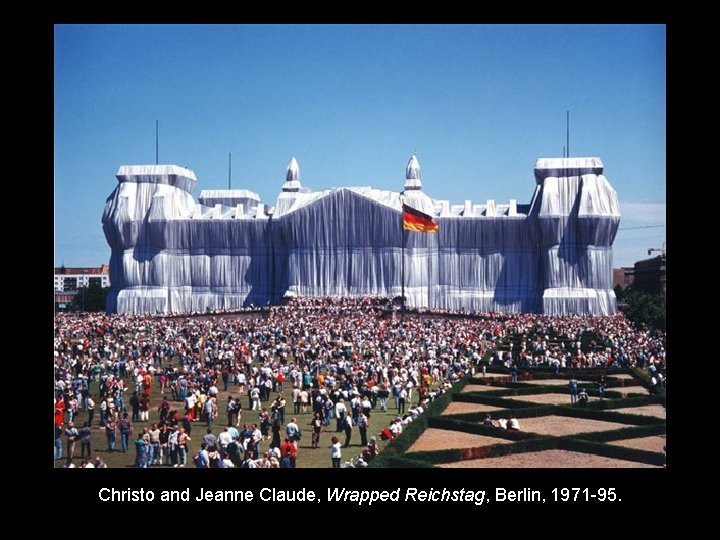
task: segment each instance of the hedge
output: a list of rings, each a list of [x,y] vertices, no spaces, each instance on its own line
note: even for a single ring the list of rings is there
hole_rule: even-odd
[[[662,466],[665,462],[665,458],[664,454],[650,451],[630,448],[608,444],[604,444],[573,438],[560,438],[559,441],[561,449],[598,455],[605,457],[637,462],[658,466]]]
[[[551,405],[528,407],[521,409],[502,409],[495,411],[488,412],[462,413],[454,415],[444,416],[443,418],[450,420],[456,420],[466,422],[482,422],[485,418],[487,414],[491,414],[494,419],[506,417],[513,415],[517,418],[525,418],[550,415],[555,413],[558,407]]]
[[[608,410],[632,407],[636,407],[654,404],[663,404],[663,398],[656,396],[642,395],[644,396],[638,396],[616,399],[595,400],[590,402],[585,406],[589,409],[604,410]]]
[[[569,437],[542,437],[506,444],[497,444],[472,448],[414,452],[408,455],[405,461],[411,462],[413,466],[434,465],[469,460],[494,458],[523,453],[557,449],[597,455],[610,458],[632,461],[654,465],[662,465],[665,461],[664,454],[655,452],[606,444],[568,436]],[[405,460],[394,460],[399,463]]]
[[[480,393],[491,397],[501,397],[504,395],[528,395],[548,393],[570,393],[563,387],[559,387],[563,389],[558,392],[559,388],[556,386],[542,386],[534,385],[530,386],[519,383],[509,383],[507,387],[494,390],[483,390],[476,392],[463,392],[466,394],[476,394]]]
[[[414,467],[430,464],[434,465],[467,460],[493,458],[522,453],[558,449],[583,453],[598,455],[606,457],[655,465],[661,465],[665,462],[664,454],[655,452],[612,445],[603,444],[599,442],[573,436],[564,437],[539,437],[507,444],[500,443],[492,445],[460,449],[449,449],[430,451],[422,451],[410,453],[404,459],[412,463]],[[652,431],[658,431],[658,426],[654,426],[654,430],[646,428],[634,429],[631,438],[654,435]],[[399,463],[404,460],[395,460]]]
[[[533,403],[529,402],[500,397],[486,396],[485,393],[463,393],[455,396],[454,401],[490,405],[508,409],[525,408],[536,406]]]
[[[449,418],[436,417],[428,419],[428,427],[457,431],[473,434],[505,439],[516,441],[536,437],[536,435],[521,431],[509,430],[496,427],[491,427],[485,426],[480,423],[449,419]]]
[[[606,389],[605,400],[594,400],[582,406],[568,404],[550,405],[514,400],[510,396],[561,393],[567,390],[562,386],[553,385],[529,386],[525,384],[466,376],[449,391],[433,401],[424,414],[405,427],[401,436],[390,442],[380,454],[370,463],[370,467],[427,467],[437,464],[558,448],[661,466],[666,458],[660,453],[605,444],[611,441],[665,434],[665,421],[659,418],[622,412],[623,408],[643,406],[656,403],[665,406],[665,395],[632,395],[623,398],[620,392]],[[529,418],[554,415],[619,423],[629,426],[609,431],[584,433],[560,437],[540,435],[523,431],[509,431],[481,425],[487,412],[467,413],[439,416],[451,401],[492,405],[501,409],[490,413],[495,418],[514,416],[518,418]],[[428,427],[489,436],[504,439],[509,442],[471,448],[415,452],[404,454]],[[628,373],[642,381],[642,371],[635,369],[620,369],[590,368],[579,370],[562,370],[560,376],[551,368],[532,368],[528,372],[535,379],[565,378],[571,375],[585,379],[598,379],[601,374],[610,379],[613,374]],[[497,390],[479,392],[461,393],[462,389],[469,383],[491,386],[497,386]],[[609,388],[638,385],[638,379],[620,380],[605,379]],[[592,395],[597,395],[597,382],[582,385]],[[508,368],[494,368],[487,373],[509,374]]]
[[[639,438],[658,435],[664,435],[666,432],[666,424],[651,424],[649,425],[627,427],[609,431],[586,433],[581,435],[573,435],[572,438],[574,438],[599,443]]]
[[[487,377],[483,377],[479,372],[475,374],[472,384],[491,384],[501,382],[512,384],[538,380],[568,380],[574,378],[592,383],[599,381],[602,376],[608,385],[616,384],[621,386],[628,382],[634,385],[638,384],[649,385],[650,381],[649,375],[643,371],[636,368],[606,368],[602,367],[592,368],[561,368],[557,373],[554,368],[544,366],[532,367],[518,366],[518,383],[512,383],[507,377],[511,377],[511,369],[503,366],[489,368],[486,372]],[[617,379],[617,375],[631,375],[634,379]]]
[[[660,395],[664,396],[666,392],[664,388],[659,384],[653,387],[651,383],[651,376],[644,370],[633,367],[630,369],[634,377],[640,380],[643,386],[647,388],[651,394],[654,392],[654,395]]]
[[[428,468],[432,467],[433,463],[426,461],[422,461],[408,458],[404,457],[399,458],[395,457],[388,460],[386,467],[397,468]],[[373,464],[377,457],[371,462]]]
[[[559,345],[560,343],[571,344],[576,342],[571,340],[566,336],[560,336],[555,333],[538,333],[534,331],[521,334],[517,333],[506,335],[496,346],[498,350],[509,350],[511,342],[515,351],[519,351],[521,347],[522,342],[534,343],[535,338],[539,336],[543,341],[548,336],[547,343],[551,346]],[[591,349],[591,342],[595,341],[596,347],[603,348],[607,348],[610,344],[603,335],[592,332],[584,332],[579,338],[582,352],[589,352]]]
[[[538,385],[527,386],[521,383],[510,383],[505,387],[500,387],[496,390],[486,390],[465,392],[465,394],[475,395],[480,394],[492,397],[499,397],[517,395],[529,395],[550,393],[561,394],[567,394],[568,398],[570,397],[569,389],[563,386],[551,385],[546,386]],[[579,385],[579,388],[584,388],[590,397],[599,397],[599,391],[595,382],[588,385]],[[610,399],[621,399],[623,395],[620,391],[606,390],[605,394],[605,398]],[[641,396],[646,394],[637,394]]]
[[[493,389],[472,391],[464,392],[471,394],[476,394],[480,392],[484,395],[496,396],[509,395],[529,395],[537,393],[566,393],[569,397],[569,386],[565,385],[530,385],[525,382],[519,381],[514,383],[507,381],[495,381],[491,382],[477,381],[473,380],[469,384],[476,386],[488,387]],[[623,393],[618,390],[626,387],[639,386],[638,381],[621,380],[617,381],[606,381],[606,386],[605,397],[621,397]],[[578,382],[578,389],[584,388],[591,397],[599,397],[599,383],[595,382]],[[637,395],[647,395],[643,393]]]
[[[650,425],[664,423],[663,419],[651,416],[616,412],[613,411],[588,409],[584,407],[571,407],[557,406],[553,414],[563,416],[596,420],[625,424],[640,425]]]
[[[501,443],[485,446],[461,449],[455,449],[414,452],[408,455],[414,460],[418,460],[436,464],[476,459],[484,459],[498,457],[520,453],[533,452],[557,448],[557,444],[558,439],[553,437],[538,437],[532,439],[506,444]]]
[[[420,462],[424,462],[432,465],[440,463],[446,463],[464,460],[464,449],[441,449],[443,450],[428,451],[414,452],[407,454],[408,458]]]
[[[426,410],[412,422],[403,427],[403,431],[397,438],[389,442],[387,446],[370,462],[369,467],[374,468],[390,467],[390,460],[395,459],[406,452],[425,430],[430,417],[437,416],[446,408],[453,399],[465,386],[469,380],[469,376],[467,376],[454,384],[451,389],[433,400]]]
[[[651,416],[622,412],[622,407],[646,405],[657,402],[657,398],[646,396],[643,397],[591,402],[588,406],[556,405],[527,406],[521,409],[511,408],[488,412],[482,412],[460,413],[441,417],[446,421],[458,421],[470,423],[483,421],[488,413],[495,419],[513,415],[518,418],[531,418],[550,415],[555,415],[582,418],[628,424],[644,425],[664,423],[663,419]],[[437,419],[433,419],[433,423],[437,423]]]

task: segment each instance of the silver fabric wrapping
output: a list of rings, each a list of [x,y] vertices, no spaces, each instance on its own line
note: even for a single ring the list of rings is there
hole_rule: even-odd
[[[529,205],[456,205],[430,199],[420,190],[405,191],[406,203],[434,216],[440,227],[437,235],[403,231],[399,193],[371,188],[340,188],[319,192],[282,192],[268,217],[264,204],[225,206],[207,192],[208,206],[195,202],[191,194],[196,179],[190,170],[169,166],[120,167],[118,185],[107,201],[102,224],[111,250],[110,273],[112,289],[108,299],[107,311],[123,313],[185,313],[279,302],[284,296],[345,296],[349,295],[398,296],[401,292],[401,259],[405,258],[405,291],[409,307],[481,311],[608,315],[617,311],[612,284],[612,246],[620,219],[616,193],[602,174],[602,164],[598,158],[538,159],[535,170],[537,188]]]

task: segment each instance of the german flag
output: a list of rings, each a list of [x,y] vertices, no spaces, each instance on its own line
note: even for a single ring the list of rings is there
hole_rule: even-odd
[[[431,216],[420,211],[405,204],[402,205],[403,228],[406,230],[428,233],[436,233],[439,227],[437,223],[433,220]]]

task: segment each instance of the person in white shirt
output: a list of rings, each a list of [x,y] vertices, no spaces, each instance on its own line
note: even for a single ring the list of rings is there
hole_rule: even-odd
[[[300,396],[301,394],[301,390],[295,384],[292,391],[292,398],[294,410],[294,414],[299,414],[301,409],[301,400]]]
[[[253,411],[261,409],[260,408],[260,392],[257,386],[254,386],[250,392],[250,396],[252,404],[252,409]]]
[[[307,391],[303,389],[300,393],[301,410],[303,414],[307,412],[307,408],[309,403],[309,395]]]
[[[223,453],[222,456],[222,463],[221,468],[234,468],[236,467],[234,463],[230,460],[229,456],[227,453]]]
[[[179,452],[178,441],[178,436],[179,434],[177,429],[172,429],[172,430],[169,436],[168,443],[170,450],[170,459],[174,467],[178,467],[178,457]]]
[[[342,452],[341,447],[339,440],[336,436],[333,436],[331,440],[332,444],[331,445],[331,454],[332,468],[340,468],[340,461],[342,456]]]
[[[248,450],[245,454],[245,458],[243,462],[242,463],[242,468],[258,468],[258,465],[255,459],[254,460],[254,455],[252,451]]]
[[[408,394],[405,388],[404,387],[400,389],[398,399],[398,413],[400,414],[404,414],[405,412],[406,399]]]
[[[369,420],[364,412],[360,412],[357,423],[359,431],[361,438],[361,446],[365,447],[368,443],[367,436],[367,430],[370,424]]]
[[[300,430],[296,422],[296,418],[293,417],[286,427],[286,433],[289,438],[293,441],[297,441]]]
[[[414,385],[413,381],[409,380],[408,380],[405,385],[406,394],[406,398],[408,402],[412,402],[412,389]]]
[[[342,397],[341,397],[335,407],[335,412],[337,421],[336,432],[342,432],[344,425],[343,423],[344,419],[347,415],[347,408]]]
[[[195,407],[197,402],[197,398],[193,392],[189,393],[185,399],[185,402],[186,412],[194,411],[193,410]]]
[[[520,430],[520,425],[518,419],[513,416],[512,415],[508,421],[507,426],[508,431],[509,430],[513,430],[518,431]]]
[[[353,423],[351,415],[346,415],[343,423],[345,435],[345,441],[344,445],[346,448],[350,446],[350,439],[351,441]]]
[[[255,446],[255,450],[257,455],[261,455],[261,448],[260,444],[263,439],[262,433],[257,424],[252,424],[252,428],[253,426],[252,439]]]
[[[227,451],[227,447],[233,440],[228,427],[225,427],[218,437],[218,444],[222,450]]]
[[[366,396],[362,399],[361,404],[361,408],[363,413],[369,418],[371,413],[372,408],[372,404],[371,401],[368,396]]]

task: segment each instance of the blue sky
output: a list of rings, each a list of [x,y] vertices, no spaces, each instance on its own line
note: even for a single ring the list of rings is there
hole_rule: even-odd
[[[417,150],[426,194],[459,204],[466,200],[529,203],[534,188],[533,167],[536,157],[561,157],[565,140],[565,110],[571,110],[571,156],[599,156],[604,162],[606,175],[619,195],[623,217],[615,246],[615,267],[631,265],[665,240],[666,164],[666,39],[663,25],[469,25],[245,26],[63,25],[55,27],[55,263],[70,266],[95,266],[108,261],[110,253],[100,223],[104,202],[118,183],[114,175],[120,165],[155,163],[155,119],[160,121],[159,161],[193,168],[199,180],[195,190],[227,188],[228,153],[232,153],[233,187],[255,190],[265,203],[274,205],[291,155],[299,161],[303,185],[315,190],[336,186],[365,185],[401,191],[408,157]]]

